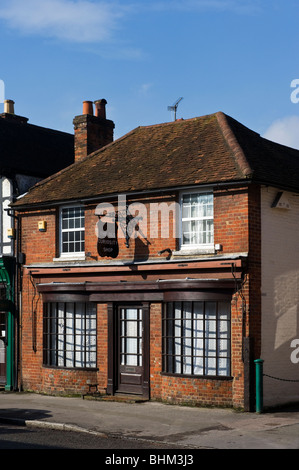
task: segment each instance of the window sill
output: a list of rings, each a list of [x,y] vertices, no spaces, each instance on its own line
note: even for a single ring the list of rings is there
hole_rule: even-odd
[[[201,375],[183,374],[167,372],[163,372],[162,371],[161,376],[172,376],[177,378],[181,377],[182,379],[185,378],[195,379],[210,380],[220,380],[229,381],[233,380],[233,377],[229,375],[230,376],[214,375]]]
[[[53,262],[66,262],[81,261],[85,261],[86,259],[86,258],[85,254],[81,255],[79,255],[73,254],[75,255],[67,256],[63,256],[63,255],[57,258],[53,258]]]
[[[212,255],[216,253],[214,246],[203,248],[189,248],[181,247],[181,249],[177,251],[173,251],[172,254],[175,258],[176,255],[177,257],[182,256],[190,256],[208,254],[212,254]]]
[[[99,371],[98,367],[78,367],[56,366],[43,364],[43,369],[50,369],[69,370],[76,370],[92,372],[97,372]]]

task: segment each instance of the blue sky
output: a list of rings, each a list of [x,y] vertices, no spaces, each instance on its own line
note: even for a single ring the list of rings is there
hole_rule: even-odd
[[[140,125],[149,125],[173,120],[173,114],[166,109],[182,96],[176,117],[185,119],[221,111],[231,116],[262,135],[299,149],[299,103],[291,101],[291,93],[297,90],[291,87],[291,82],[299,78],[298,50],[299,38],[299,0],[129,0],[93,1],[89,0],[0,0],[1,59],[0,78],[5,83],[5,98],[15,100],[15,113],[28,117],[30,123],[73,133],[73,117],[82,113],[82,101],[107,99],[107,117],[115,122],[115,138],[119,137]]]

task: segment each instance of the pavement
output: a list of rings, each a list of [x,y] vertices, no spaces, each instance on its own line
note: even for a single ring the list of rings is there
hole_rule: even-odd
[[[77,398],[50,396],[35,393],[15,392],[0,392],[0,423],[9,423],[32,427],[46,427],[54,429],[85,432],[94,434],[102,438],[123,438],[153,442],[179,449],[299,449],[299,406],[260,413],[253,413],[239,412],[231,409],[179,406],[152,401],[138,402],[119,402],[77,397]]]

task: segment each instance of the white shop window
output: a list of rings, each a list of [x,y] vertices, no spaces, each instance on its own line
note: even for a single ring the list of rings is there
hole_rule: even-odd
[[[163,371],[175,374],[201,376],[230,376],[230,371],[231,352],[230,317],[230,302],[226,301],[206,301],[192,302],[187,301],[185,302],[170,302],[165,305],[163,315]]]
[[[43,364],[49,366],[72,368],[96,368],[96,341],[97,337],[96,320],[96,305],[91,303],[75,302],[51,302],[44,304],[43,348]]]

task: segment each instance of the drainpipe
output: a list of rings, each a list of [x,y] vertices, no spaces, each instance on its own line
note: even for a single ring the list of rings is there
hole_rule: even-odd
[[[258,359],[253,362],[255,362],[256,370],[256,413],[262,413],[263,411],[263,364],[264,360],[260,359]]]

